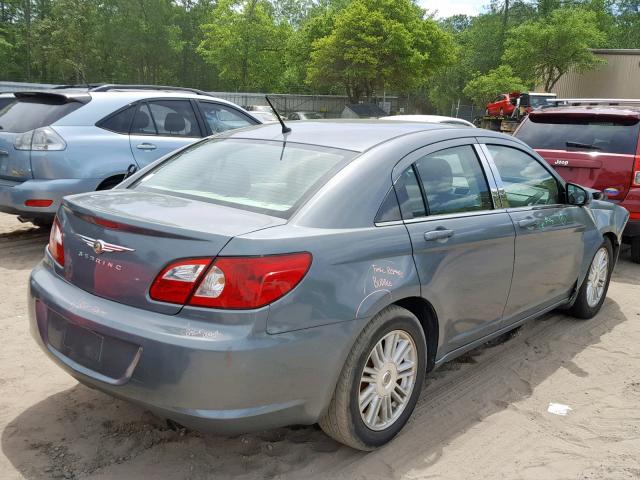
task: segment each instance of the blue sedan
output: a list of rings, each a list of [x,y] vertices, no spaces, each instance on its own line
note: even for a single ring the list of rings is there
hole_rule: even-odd
[[[44,260],[32,271],[29,286],[32,335],[51,359],[84,384],[139,404],[189,427],[220,432],[243,432],[294,424],[319,424],[328,435],[357,449],[370,450],[389,442],[408,420],[417,401],[426,372],[550,310],[561,308],[581,320],[596,316],[604,301],[629,212],[615,205],[594,199],[593,192],[566,182],[524,143],[505,135],[463,127],[410,122],[374,121],[314,121],[292,124],[288,133],[278,123],[236,130],[203,140],[156,161],[112,190],[67,196],[58,212]]]

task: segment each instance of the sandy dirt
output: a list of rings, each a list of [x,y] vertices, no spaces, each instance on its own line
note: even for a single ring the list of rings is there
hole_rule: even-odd
[[[50,362],[29,337],[27,321],[26,286],[30,269],[40,260],[48,232],[19,223],[12,217],[0,214],[0,479],[84,478],[121,480],[142,478],[235,479],[546,479],[640,479],[640,265],[632,264],[626,251],[615,271],[608,298],[599,316],[589,321],[579,321],[557,313],[529,323],[503,340],[484,346],[428,375],[416,412],[401,434],[388,446],[368,454],[351,450],[328,439],[316,426],[296,427],[228,438],[169,428],[165,422],[139,408],[84,387]],[[572,408],[566,417],[547,413],[550,402],[565,404]]]

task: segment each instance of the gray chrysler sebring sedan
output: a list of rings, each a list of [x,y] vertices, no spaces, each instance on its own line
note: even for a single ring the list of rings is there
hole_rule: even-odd
[[[30,316],[33,336],[50,358],[84,384],[138,404],[188,427],[235,433],[294,424],[319,424],[329,436],[357,449],[370,450],[391,440],[408,420],[419,396],[426,372],[532,318],[559,307],[584,320],[595,315],[603,304],[628,214],[623,208],[593,198],[593,192],[566,182],[532,150],[516,139],[487,131],[445,125],[374,121],[298,122],[285,134],[278,123],[248,128],[210,137],[158,160],[111,190],[67,197],[58,212],[43,261],[33,271],[30,280]]]

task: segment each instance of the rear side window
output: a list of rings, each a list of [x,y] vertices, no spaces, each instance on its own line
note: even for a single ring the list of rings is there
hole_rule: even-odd
[[[118,133],[124,134],[128,134],[131,126],[132,119],[136,110],[136,106],[131,106],[97,123],[98,127]]]
[[[164,136],[201,137],[200,130],[192,107],[190,101],[174,100],[155,100],[148,103],[158,134]]]
[[[20,99],[8,106],[4,110],[0,111],[0,131],[16,133],[23,133],[38,128],[50,125],[65,116],[83,106],[83,103],[73,101],[68,103],[54,98],[27,98]]]
[[[142,177],[132,188],[165,192],[280,217],[288,218],[299,205],[355,156],[356,152],[293,143],[289,142],[241,140],[237,139],[213,139],[196,145],[183,151]]]
[[[611,117],[605,119],[592,116],[580,116],[572,117],[565,115],[532,115],[519,129],[516,136],[534,149],[585,151],[622,154],[635,154],[640,130],[640,122],[636,119],[619,118]]]
[[[425,192],[429,214],[433,215],[488,210],[493,208],[490,191],[480,163],[471,146],[461,146],[443,150],[427,155],[416,162],[416,166]]]

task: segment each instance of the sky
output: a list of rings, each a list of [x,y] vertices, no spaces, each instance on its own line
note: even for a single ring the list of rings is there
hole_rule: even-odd
[[[447,1],[429,0],[419,0],[419,3],[422,7],[431,11],[437,10],[437,17],[442,18],[457,14],[476,15],[482,11],[482,7],[490,3],[489,0],[451,0]]]

